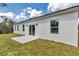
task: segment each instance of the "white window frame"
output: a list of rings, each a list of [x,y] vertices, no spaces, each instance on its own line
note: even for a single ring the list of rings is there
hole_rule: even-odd
[[[51,20],[50,23],[50,33],[53,34],[58,34],[59,33],[59,21],[55,20]],[[58,23],[57,25],[53,24],[53,26],[51,22],[53,22],[54,24],[54,22]],[[52,31],[52,29],[53,29],[53,30]]]

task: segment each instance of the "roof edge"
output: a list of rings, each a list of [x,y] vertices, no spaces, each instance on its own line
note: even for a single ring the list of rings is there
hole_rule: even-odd
[[[19,24],[30,20],[35,19],[41,17],[47,16],[53,14],[63,11],[70,9],[77,7],[79,8],[79,5],[75,6],[68,8],[57,11],[53,12],[40,16],[28,19],[20,22],[14,24]]]

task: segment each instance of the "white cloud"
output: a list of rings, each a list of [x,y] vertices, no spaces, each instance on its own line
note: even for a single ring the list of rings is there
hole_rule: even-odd
[[[15,17],[17,19],[24,18],[24,19],[28,17],[24,15],[26,14],[23,13],[21,13]]]
[[[21,21],[25,20],[29,17],[25,16],[25,12],[24,10],[23,12],[24,8],[21,13],[20,11],[20,14],[18,16],[17,14],[14,20],[18,22]]]
[[[48,11],[52,11],[52,12],[63,9],[76,5],[79,5],[76,3],[49,3],[48,7]]]
[[[28,17],[23,15],[22,15],[18,15],[14,18],[19,19],[26,19]]]
[[[39,16],[41,16],[43,13],[44,12],[36,9],[32,9],[31,7],[28,7],[23,9],[22,10],[19,15],[16,15],[15,20],[15,21],[19,22],[20,21],[27,20],[27,19]],[[29,16],[26,16],[26,12],[28,15]]]
[[[41,16],[43,13],[44,12],[36,9],[34,9],[30,7],[29,7],[27,8],[26,9],[27,13],[28,13],[30,18],[37,17],[37,16]]]
[[[5,13],[0,13],[0,16],[6,16],[12,19],[14,19],[12,18],[16,15],[12,12],[7,12]]]

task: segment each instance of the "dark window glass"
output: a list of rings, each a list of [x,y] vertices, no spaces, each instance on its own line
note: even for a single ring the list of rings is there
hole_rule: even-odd
[[[58,34],[58,29],[59,23],[56,21],[51,21],[51,33]]]
[[[25,25],[23,25],[23,31],[25,31]]]
[[[29,25],[29,35],[31,35],[31,25]]]
[[[16,30],[16,24],[15,26],[15,32]]]
[[[19,25],[17,25],[17,31],[19,31]]]
[[[35,25],[29,25],[29,35],[35,35]]]

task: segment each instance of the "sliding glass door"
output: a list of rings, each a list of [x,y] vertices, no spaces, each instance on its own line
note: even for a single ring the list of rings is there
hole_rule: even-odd
[[[29,25],[29,35],[35,35],[35,25]]]

